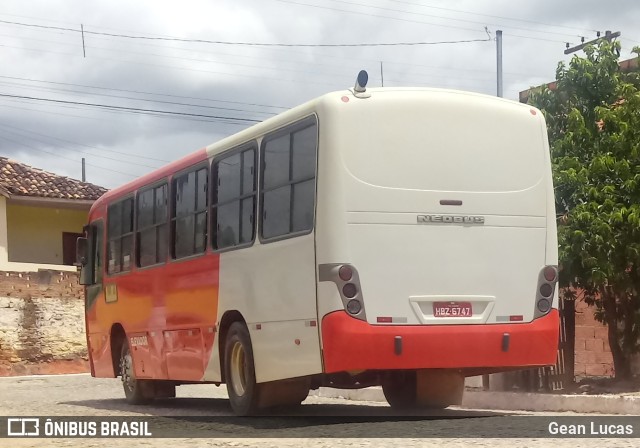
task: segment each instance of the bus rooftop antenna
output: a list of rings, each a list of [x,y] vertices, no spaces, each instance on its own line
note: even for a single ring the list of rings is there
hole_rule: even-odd
[[[364,93],[366,90],[366,85],[368,81],[368,74],[365,70],[361,70],[358,74],[354,88],[354,92],[359,93]]]

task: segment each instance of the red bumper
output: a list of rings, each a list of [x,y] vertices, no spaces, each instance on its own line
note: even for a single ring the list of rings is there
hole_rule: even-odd
[[[551,365],[556,363],[559,336],[559,312],[554,309],[549,314],[530,323],[509,324],[418,326],[374,325],[352,318],[343,311],[336,311],[325,316],[322,321],[322,332],[324,367],[325,373],[344,371],[376,369],[479,368],[521,367]],[[402,353],[396,355],[394,341],[396,336],[402,336]],[[503,338],[504,334],[509,334],[509,346],[507,351],[503,351]]]

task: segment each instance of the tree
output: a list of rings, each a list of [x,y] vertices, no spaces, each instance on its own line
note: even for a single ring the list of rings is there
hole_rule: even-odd
[[[583,291],[585,302],[596,307],[595,317],[608,326],[608,341],[613,356],[616,379],[630,379],[630,356],[637,351],[640,332],[640,78],[638,73],[622,73],[618,63],[621,44],[602,40],[597,45],[585,47],[585,57],[574,56],[567,67],[561,62],[556,70],[556,89],[542,88],[534,89],[528,101],[542,110],[547,121],[551,150],[558,219],[559,254],[561,267],[560,284],[565,299],[575,299],[577,290]],[[640,55],[640,48],[636,47],[633,52]]]

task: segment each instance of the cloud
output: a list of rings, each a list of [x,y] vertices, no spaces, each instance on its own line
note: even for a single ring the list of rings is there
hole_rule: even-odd
[[[0,94],[91,104],[68,104],[18,98],[0,98],[0,153],[57,173],[79,177],[81,157],[87,160],[90,181],[113,188],[162,164],[164,160],[173,160],[248,126],[249,122],[230,123],[220,117],[261,120],[329,91],[351,87],[360,68],[369,70],[371,87],[382,84],[381,63],[385,86],[433,86],[495,94],[496,65],[495,42],[403,47],[284,48],[232,46],[152,40],[85,34],[86,59],[82,51],[81,33],[0,23],[2,66],[0,77]],[[299,0],[141,1],[88,2],[80,0],[6,0],[0,11],[0,20],[73,29],[116,34],[248,42],[287,43],[355,43],[486,39],[485,24],[492,33],[504,28],[504,64],[505,96],[516,100],[519,91],[553,79],[557,62],[569,58],[563,55],[564,42],[578,43],[580,34],[592,39],[595,30],[621,30],[625,39],[633,39],[640,7],[635,1],[617,2],[615,7],[598,1],[478,2],[466,1],[421,5],[412,0],[369,3],[359,0],[339,1]],[[95,105],[114,106],[210,116],[206,117],[181,116],[161,117],[156,112],[112,110]]]

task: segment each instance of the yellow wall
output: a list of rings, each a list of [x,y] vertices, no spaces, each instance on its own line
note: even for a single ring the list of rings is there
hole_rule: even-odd
[[[63,264],[62,232],[81,233],[87,218],[87,211],[17,205],[7,203],[8,258],[9,262],[41,263],[48,264]]]
[[[0,267],[7,263],[8,259],[7,252],[7,243],[6,210],[7,206],[6,202],[6,198],[0,194]]]

